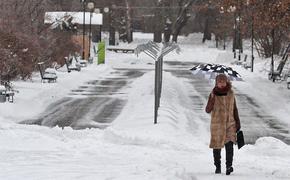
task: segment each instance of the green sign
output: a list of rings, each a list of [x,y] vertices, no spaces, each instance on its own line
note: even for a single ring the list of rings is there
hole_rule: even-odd
[[[98,45],[98,64],[104,64],[105,62],[105,42],[101,41],[103,42],[99,42]]]

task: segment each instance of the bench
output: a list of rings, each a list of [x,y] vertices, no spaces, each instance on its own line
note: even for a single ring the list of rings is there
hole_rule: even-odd
[[[52,82],[56,82],[57,77],[55,69],[50,68],[46,69],[45,70],[44,63],[45,62],[41,62],[39,63],[38,64],[38,65],[41,77],[41,82],[43,82],[48,81],[49,83]]]
[[[73,56],[76,62],[82,67],[87,67],[88,63],[88,61],[84,59],[80,59],[80,57]]]
[[[9,102],[13,103],[14,101],[14,97],[15,93],[12,91],[6,91],[6,97],[8,101]]]
[[[8,81],[1,81],[0,90],[0,102],[6,102],[6,100],[9,102],[13,103],[14,102],[14,98],[15,92],[18,92],[12,88],[12,84]]]
[[[246,64],[243,64],[243,67],[246,69],[251,69],[252,67],[252,65],[248,63],[244,63]]]
[[[252,66],[251,62],[247,61],[248,54],[247,56],[247,53],[244,57],[244,61],[243,61],[242,65],[245,69],[249,69],[253,67]]]
[[[81,69],[81,65],[79,63],[75,62],[74,63],[72,58],[68,59],[68,57],[65,57],[65,62],[67,69],[68,73],[70,73],[72,71],[80,71]]]
[[[290,74],[288,74],[287,77],[286,81],[287,85],[287,88],[290,89]]]
[[[274,82],[278,80],[279,81],[283,80],[282,79],[282,76],[280,72],[278,71],[274,71],[273,73],[271,72],[268,73],[268,79],[273,81]]]
[[[236,60],[231,63],[232,64],[239,65],[243,65],[243,62],[240,60]]]
[[[108,47],[107,50],[116,52],[116,53],[120,52],[125,53],[134,53],[135,51],[135,49],[126,48],[122,48]]]
[[[0,85],[0,103],[2,103],[6,102],[6,88],[4,86]]]

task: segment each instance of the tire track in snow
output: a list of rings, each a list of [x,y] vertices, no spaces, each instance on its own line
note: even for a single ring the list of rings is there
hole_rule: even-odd
[[[102,129],[108,127],[113,120],[119,115],[126,103],[127,93],[123,89],[129,86],[132,80],[143,75],[145,71],[129,69],[117,69],[109,75],[86,83],[81,85],[76,89],[71,90],[68,96],[63,98],[47,107],[45,111],[36,118],[22,121],[21,124],[32,124],[52,127],[56,126],[63,127],[69,126],[75,129],[96,128],[100,128]]]

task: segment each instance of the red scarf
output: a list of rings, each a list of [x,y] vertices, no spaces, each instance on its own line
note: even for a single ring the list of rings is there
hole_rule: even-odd
[[[219,88],[216,86],[214,87],[213,92],[215,95],[227,95],[228,92],[231,88],[231,86],[228,82],[227,85],[223,88]]]

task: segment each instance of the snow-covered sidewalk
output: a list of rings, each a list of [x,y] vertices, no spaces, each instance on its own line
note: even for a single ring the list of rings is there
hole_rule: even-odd
[[[225,175],[213,175],[212,153],[208,146],[209,135],[208,130],[209,122],[202,122],[194,112],[190,111],[191,101],[188,97],[188,90],[183,88],[185,83],[168,73],[164,73],[164,93],[162,98],[158,125],[153,125],[153,92],[152,73],[147,73],[133,84],[131,89],[128,103],[122,113],[110,127],[104,130],[90,129],[79,131],[75,131],[70,128],[61,129],[56,127],[51,129],[46,127],[18,125],[11,123],[1,124],[0,173],[0,179],[157,179],[223,179]],[[290,147],[277,140],[269,137],[259,139],[255,145],[248,145],[240,150],[236,150],[234,162],[235,172],[231,175],[231,179],[289,179]]]

